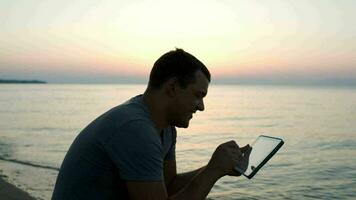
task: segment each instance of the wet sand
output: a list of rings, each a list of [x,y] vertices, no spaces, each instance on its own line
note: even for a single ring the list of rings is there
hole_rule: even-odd
[[[0,177],[0,199],[3,200],[34,200],[36,199],[32,197],[27,193],[25,192],[13,185],[8,183]]]

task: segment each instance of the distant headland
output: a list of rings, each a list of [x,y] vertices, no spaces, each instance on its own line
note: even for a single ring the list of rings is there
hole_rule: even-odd
[[[18,84],[46,84],[47,82],[39,80],[10,80],[0,79],[0,84],[7,84],[11,83]]]

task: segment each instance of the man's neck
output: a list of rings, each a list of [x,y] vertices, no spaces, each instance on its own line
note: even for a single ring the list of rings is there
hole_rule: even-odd
[[[161,96],[158,92],[146,90],[144,94],[143,95],[143,100],[145,104],[148,108],[153,121],[156,127],[156,128],[160,133],[162,129],[163,129],[169,125],[166,119],[166,114],[164,97]]]

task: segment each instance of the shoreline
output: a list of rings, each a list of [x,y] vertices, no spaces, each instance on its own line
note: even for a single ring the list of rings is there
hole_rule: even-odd
[[[6,181],[0,176],[0,196],[2,200],[36,200],[35,198],[31,196],[26,192],[11,184]]]

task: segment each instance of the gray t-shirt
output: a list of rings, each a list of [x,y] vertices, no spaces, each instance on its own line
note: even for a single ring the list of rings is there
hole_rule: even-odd
[[[143,101],[142,94],[131,99],[123,104],[113,108],[96,119],[85,128],[77,137],[71,146],[60,168],[52,198],[52,200],[61,200],[84,199],[89,200],[96,199],[100,200],[113,199],[128,199],[128,195],[125,181],[163,181],[163,166],[164,160],[171,160],[175,158],[176,129],[172,126],[167,127],[160,133],[156,129],[149,112]]]

